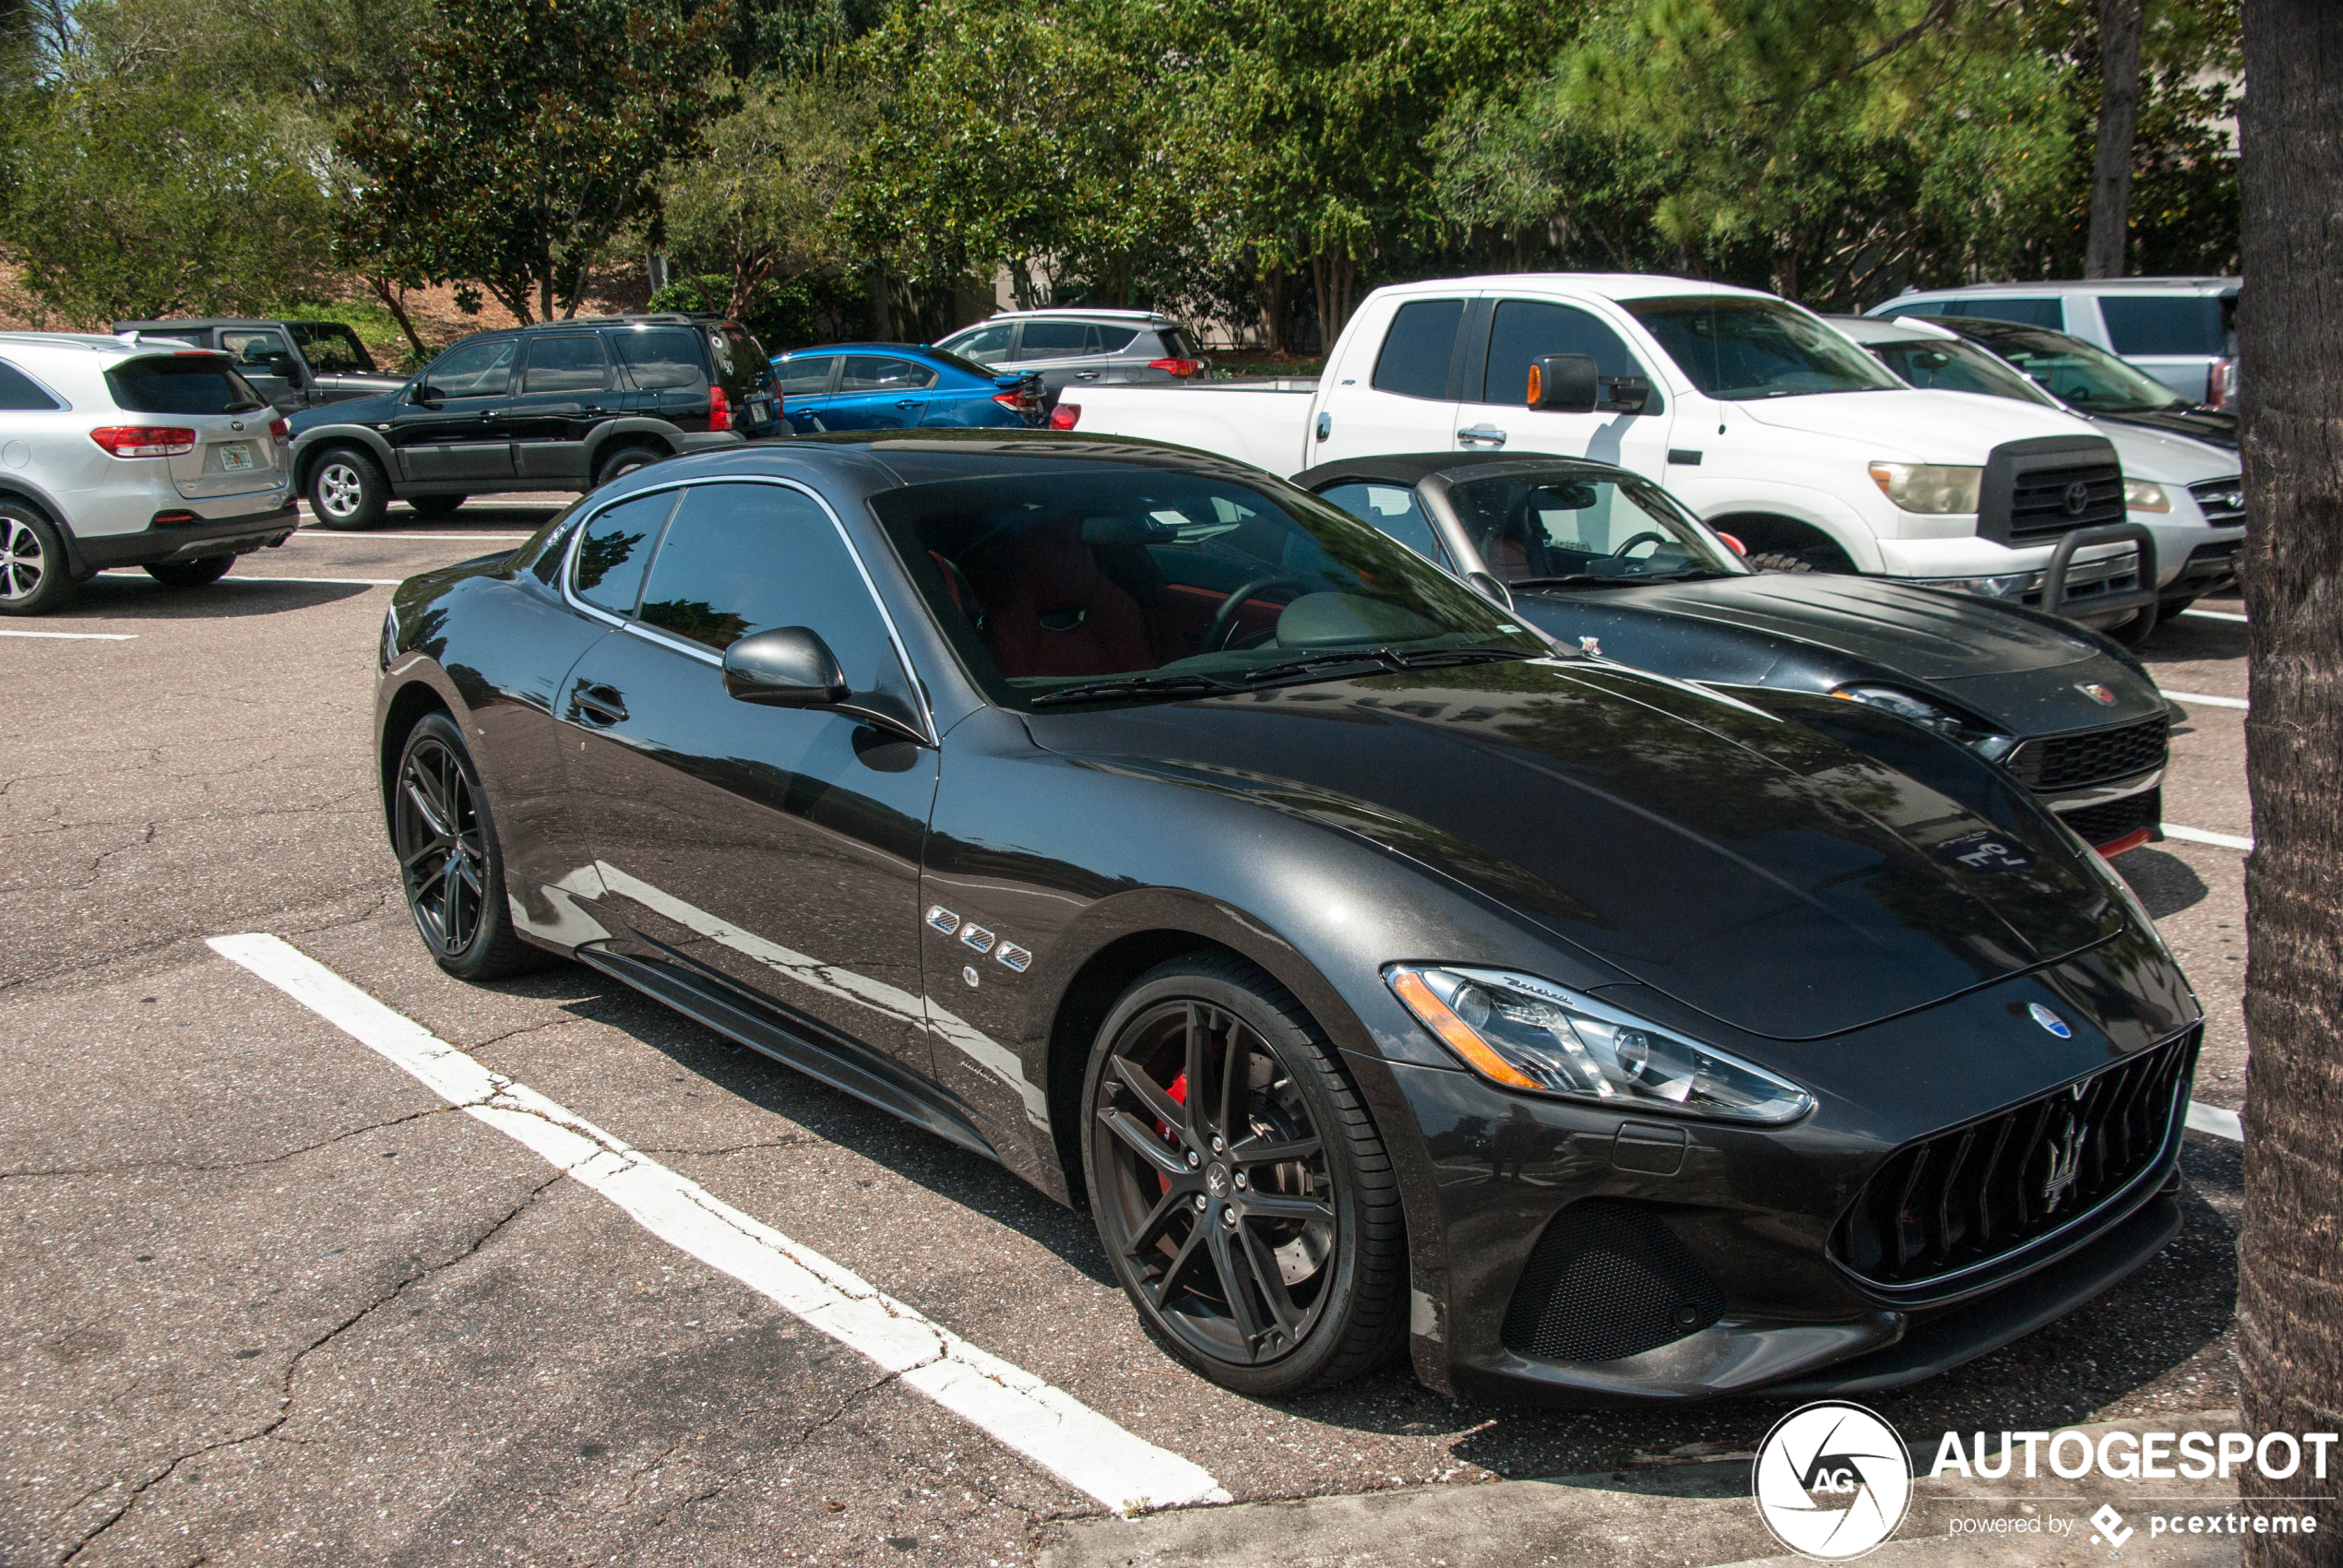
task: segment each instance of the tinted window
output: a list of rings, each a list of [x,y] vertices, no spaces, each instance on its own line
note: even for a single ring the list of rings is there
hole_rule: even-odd
[[[1079,356],[1090,351],[1091,330],[1084,322],[1029,321],[1024,324],[1017,359],[1028,360]]]
[[[290,354],[290,348],[284,337],[273,329],[221,329],[219,335],[219,347],[234,356],[239,365],[267,372],[271,370],[270,356]]]
[[[1600,374],[1607,376],[1642,375],[1643,371],[1615,330],[1583,310],[1540,302],[1505,300],[1494,310],[1481,398],[1482,402],[1516,405],[1525,402],[1528,367],[1539,357],[1551,354],[1586,354],[1595,359]]]
[[[509,389],[512,367],[518,349],[518,339],[507,338],[459,345],[447,350],[429,366],[424,376],[425,384],[445,397],[457,398],[503,395]]]
[[[1197,357],[1179,328],[1167,327],[1158,329],[1164,356],[1175,358],[1193,358]]]
[[[1965,315],[1968,317],[2009,321],[2057,330],[2064,327],[2064,303],[2056,297],[2028,298],[1972,298],[1946,302],[1933,309],[1931,314]]]
[[[340,323],[291,323],[288,326],[302,351],[314,369],[325,374],[376,374],[376,367],[363,345],[350,327]]]
[[[1868,344],[1869,351],[1898,377],[1915,387],[1973,393],[2046,404],[2047,399],[2024,374],[1971,343],[1922,339]]]
[[[973,332],[948,339],[946,345],[951,350],[971,360],[984,362],[1006,357],[1013,329],[1008,324],[984,327]]]
[[[2226,352],[2222,302],[2218,296],[2144,296],[2101,295],[2099,303],[2111,342],[2116,353],[2126,356],[2215,356]]]
[[[582,600],[620,615],[632,612],[660,526],[675,505],[675,493],[664,492],[623,502],[606,510],[589,524],[578,549],[573,587]]]
[[[55,410],[63,406],[21,372],[4,362],[0,362],[0,410]]]
[[[1415,552],[1445,567],[1450,563],[1411,488],[1387,483],[1359,482],[1336,486],[1320,493],[1324,499],[1368,523]]]
[[[206,355],[135,360],[105,373],[116,406],[126,412],[201,415],[257,411],[268,405],[256,390],[222,359]]]
[[[656,558],[644,592],[640,620],[720,651],[751,633],[783,626],[809,626],[828,644],[855,692],[902,691],[904,683],[879,612],[834,523],[812,500],[787,488],[755,483],[714,483],[688,490]]]
[[[2087,413],[2114,414],[2136,413],[2187,407],[2187,400],[2127,362],[2086,341],[2062,333],[2006,327],[1984,329],[1980,335],[1995,354],[2015,366],[2051,395]]]
[[[1782,302],[1738,297],[1631,300],[1623,303],[1701,391],[1724,401],[1813,394],[1895,388],[1900,386],[1877,362],[1839,334]]]
[[[529,394],[603,390],[607,384],[606,360],[597,336],[590,332],[573,332],[537,338],[529,345],[521,390]]]
[[[737,325],[728,323],[711,337],[711,349],[722,348],[727,383],[744,389],[753,389],[768,374],[768,357],[754,336]]]
[[[934,368],[902,358],[867,355],[847,355],[839,383],[839,392],[890,392],[921,390],[933,386],[938,375]]]
[[[1447,396],[1449,367],[1465,306],[1461,299],[1409,302],[1398,309],[1384,342],[1370,383],[1376,389],[1416,398],[1445,399]]]
[[[1540,578],[1591,579],[1591,585],[1685,576],[1739,575],[1745,571],[1651,490],[1600,481],[1513,475],[1457,482],[1448,492],[1458,520],[1494,576],[1509,583]]]
[[[776,368],[779,387],[784,396],[812,396],[825,394],[828,389],[828,379],[837,357],[832,355],[815,355],[805,357],[794,357],[782,361]]]
[[[1129,348],[1139,334],[1136,328],[1095,326],[1090,328],[1092,339],[1089,351],[1103,353],[1119,353]]]
[[[699,334],[686,328],[648,328],[622,331],[610,335],[620,362],[626,366],[635,387],[644,390],[697,390],[708,384],[701,355]]]

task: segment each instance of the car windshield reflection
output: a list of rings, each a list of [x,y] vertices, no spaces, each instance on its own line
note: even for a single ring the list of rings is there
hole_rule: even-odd
[[[1647,490],[1562,473],[1467,478],[1451,483],[1447,495],[1458,522],[1493,575],[1509,585],[1621,585],[1744,573],[1748,569],[1658,496]]]

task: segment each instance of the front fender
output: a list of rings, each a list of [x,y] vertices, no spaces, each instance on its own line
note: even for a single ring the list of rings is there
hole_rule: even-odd
[[[401,477],[392,446],[380,434],[368,425],[352,422],[321,424],[302,432],[295,439],[291,457],[294,485],[297,493],[307,493],[315,464],[327,450],[340,445],[356,445],[366,451],[379,466],[387,481],[396,487]]]

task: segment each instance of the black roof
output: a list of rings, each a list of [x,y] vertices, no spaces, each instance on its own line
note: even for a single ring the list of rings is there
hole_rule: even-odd
[[[1292,482],[1314,491],[1338,481],[1379,481],[1410,486],[1435,473],[1505,466],[1520,472],[1563,469],[1589,478],[1633,478],[1628,470],[1588,459],[1528,452],[1452,451],[1356,457],[1319,465],[1294,476]]]
[[[134,331],[200,328],[281,327],[284,323],[278,319],[244,317],[184,317],[174,318],[125,320],[113,322],[111,330],[116,334]]]

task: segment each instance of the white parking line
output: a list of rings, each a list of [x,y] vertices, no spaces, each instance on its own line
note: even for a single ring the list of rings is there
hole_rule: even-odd
[[[2249,852],[2254,848],[2254,841],[2250,837],[2229,835],[2165,823],[2160,825],[2162,833],[2168,837]]]
[[[658,1238],[743,1283],[1117,1513],[1230,1500],[1212,1476],[1179,1455],[1152,1445],[1057,1388],[968,1342],[839,1265],[746,1215],[533,1090],[484,1066],[273,934],[249,933],[210,939],[208,944],[407,1072],[466,1113],[532,1149],[570,1177],[609,1199]]]
[[[2187,704],[2194,704],[2242,710],[2250,708],[2248,700],[2203,694],[2164,689],[2162,695],[2173,700]]]
[[[344,577],[322,577],[252,575],[238,576],[231,575],[216,579],[212,586],[285,583],[341,586],[397,586],[405,579],[384,579]],[[108,577],[149,580],[142,571],[110,569],[98,575]]]
[[[2242,1120],[2237,1112],[2192,1101],[2187,1108],[2185,1122],[2189,1129],[2239,1143],[2242,1142]]]
[[[0,636],[79,640],[136,640],[137,634],[93,634],[45,631],[12,630],[0,630]]]
[[[2240,624],[2246,624],[2248,620],[2247,615],[2193,608],[2180,612],[2183,615],[2211,619]]]

